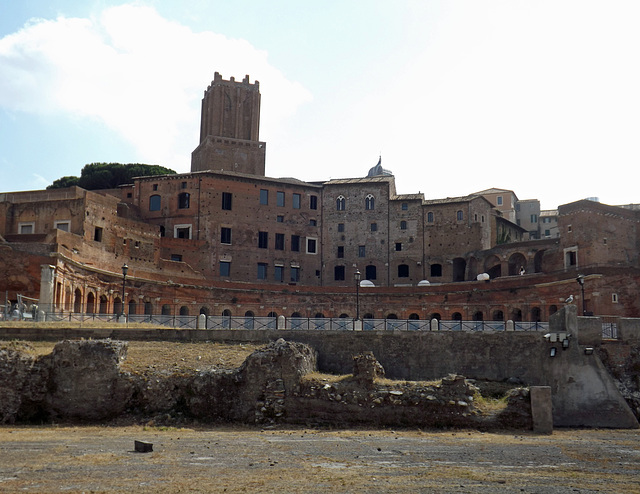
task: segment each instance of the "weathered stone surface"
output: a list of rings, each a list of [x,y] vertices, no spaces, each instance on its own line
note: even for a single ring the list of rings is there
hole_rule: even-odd
[[[497,424],[511,426],[517,424],[530,429],[531,416],[525,391],[514,394],[509,403],[514,407],[497,421],[480,416],[475,405],[476,387],[462,376],[453,374],[435,383],[408,382],[381,383],[374,380],[385,372],[370,352],[354,359],[356,375],[330,381],[304,378],[316,369],[316,353],[310,346],[279,339],[249,356],[240,368],[233,371],[203,370],[194,375],[149,372],[133,375],[121,372],[119,363],[126,355],[126,343],[111,340],[65,341],[57,345],[51,355],[36,359],[16,351],[0,351],[0,385],[7,399],[2,402],[2,421],[28,420],[36,417],[60,420],[102,420],[124,414],[158,423],[174,423],[186,420],[219,421],[267,424],[300,423],[347,425],[444,427],[491,427]]]
[[[365,352],[353,357],[353,378],[359,382],[362,386],[373,386],[374,382],[376,378],[385,378],[385,372],[383,367],[376,359],[373,352]]]
[[[28,353],[27,345],[22,344],[10,344],[0,349],[0,423],[13,423],[19,418],[30,419],[41,415],[39,404],[45,397],[48,367],[40,362],[32,355]]]
[[[51,372],[48,383],[47,406],[53,418],[60,417],[85,420],[98,420],[116,416],[125,410],[133,392],[130,381],[122,376],[119,367],[120,361],[126,358],[127,342],[107,340],[73,341],[64,341],[57,344],[49,357]]]

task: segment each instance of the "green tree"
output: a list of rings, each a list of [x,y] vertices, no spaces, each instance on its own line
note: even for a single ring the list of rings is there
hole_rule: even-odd
[[[145,176],[150,176],[170,174],[175,174],[175,171],[158,165],[134,164],[106,163],[92,163],[84,166],[79,177],[63,177],[55,181],[47,188],[50,189],[69,187],[75,185],[88,190],[94,190],[116,188],[121,185],[125,184],[132,183],[134,177]]]
[[[50,185],[46,189],[52,189],[65,188],[78,185],[79,178],[75,176],[65,176],[56,180]]]

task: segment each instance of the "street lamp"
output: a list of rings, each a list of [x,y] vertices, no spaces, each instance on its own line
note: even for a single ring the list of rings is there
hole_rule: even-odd
[[[122,288],[122,299],[121,316],[124,317],[125,313],[125,288],[126,278],[128,271],[128,267],[126,263],[122,266],[123,279]]]
[[[357,268],[354,274],[354,275],[354,276],[356,284],[356,320],[360,320],[359,309],[359,289],[361,277],[361,273]]]
[[[581,288],[582,298],[582,308],[583,316],[587,315],[586,314],[586,305],[584,288],[584,284],[585,276],[581,274],[579,274],[576,279],[576,281],[580,284]]]

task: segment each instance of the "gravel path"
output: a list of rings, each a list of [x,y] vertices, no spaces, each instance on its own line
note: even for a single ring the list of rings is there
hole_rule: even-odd
[[[223,427],[200,429],[173,429],[150,427],[20,427],[2,426],[0,430],[0,492],[259,492],[349,492],[554,493],[575,492],[640,493],[640,431],[602,430],[560,430],[549,436],[506,433],[482,433],[475,431],[388,431],[351,430],[335,431],[302,429],[268,430]],[[134,453],[134,440],[153,442],[153,453]]]

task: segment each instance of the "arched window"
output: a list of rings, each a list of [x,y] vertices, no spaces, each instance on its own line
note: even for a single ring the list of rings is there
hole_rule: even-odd
[[[404,278],[409,277],[409,266],[405,264],[402,264],[398,265],[398,277],[400,278]]]
[[[442,265],[440,264],[431,264],[430,269],[431,277],[441,277],[442,275]]]
[[[427,215],[427,222],[429,223],[433,223],[434,221],[434,213],[432,212],[428,212]]]
[[[497,310],[493,312],[492,319],[495,321],[504,321],[504,315],[503,311],[499,310]]]
[[[462,221],[464,218],[463,212],[462,210],[458,210],[456,214],[456,217],[458,221]]]
[[[161,196],[159,195],[151,195],[149,199],[149,210],[152,211],[159,211],[161,208]]]
[[[128,304],[128,309],[129,315],[135,315],[137,312],[137,305],[135,301],[136,300],[131,299]]]
[[[336,206],[338,211],[344,211],[345,209],[345,197],[341,195],[337,198],[336,202]]]
[[[180,309],[180,314],[181,316],[185,316],[189,315],[189,308],[186,306],[181,306]]]
[[[368,280],[376,280],[377,278],[377,269],[375,265],[367,265],[365,269],[365,279]]]
[[[375,200],[373,195],[372,194],[368,194],[365,199],[365,209],[368,210],[373,210],[375,207]]]
[[[171,307],[169,304],[165,304],[162,306],[161,313],[163,315],[171,315]]]

